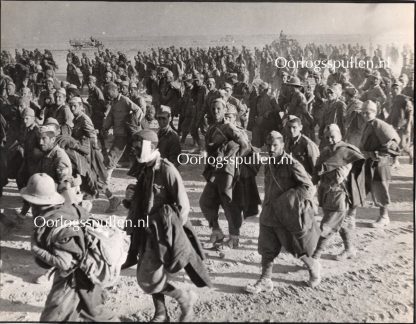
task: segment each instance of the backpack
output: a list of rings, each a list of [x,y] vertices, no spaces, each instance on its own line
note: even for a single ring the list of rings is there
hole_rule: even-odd
[[[125,233],[115,225],[104,220],[91,217],[86,220],[76,221],[72,221],[67,224],[62,225],[56,228],[54,235],[58,233],[60,229],[70,226],[79,226],[83,231],[85,240],[86,252],[77,268],[84,272],[93,284],[97,284],[104,288],[113,286],[117,281],[120,274],[121,266],[127,258],[127,237]]]
[[[127,258],[126,239],[126,233],[114,225],[108,225],[105,220],[90,218],[85,224],[84,230],[86,247],[86,254],[78,267],[88,276],[92,283],[99,285],[104,288],[113,286],[117,281],[120,274],[121,266]]]

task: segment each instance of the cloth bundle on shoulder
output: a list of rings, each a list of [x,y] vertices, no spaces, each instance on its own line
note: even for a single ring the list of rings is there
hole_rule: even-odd
[[[65,224],[57,228],[53,235],[58,235],[60,230],[67,226],[73,226],[78,225],[83,230],[85,239],[86,252],[78,267],[86,274],[93,284],[97,284],[104,288],[113,286],[117,281],[120,274],[121,266],[124,262],[127,256],[128,243],[125,233],[119,228],[112,224],[100,219],[91,218],[84,222]]]

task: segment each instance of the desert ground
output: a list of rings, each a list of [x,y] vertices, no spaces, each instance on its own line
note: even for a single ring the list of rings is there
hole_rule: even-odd
[[[391,183],[391,225],[384,229],[373,229],[368,225],[378,218],[378,209],[373,206],[369,196],[366,206],[358,209],[355,245],[358,251],[356,259],[336,262],[335,255],[342,251],[343,245],[339,235],[333,238],[321,261],[323,280],[319,287],[312,289],[307,286],[308,273],[301,261],[284,252],[275,261],[273,270],[274,292],[251,295],[244,292],[245,284],[256,281],[260,272],[260,257],[257,251],[258,217],[247,218],[243,225],[239,249],[225,251],[223,255],[219,251],[206,250],[206,264],[214,285],[212,289],[195,289],[200,295],[195,307],[195,321],[205,322],[216,321],[341,322],[414,322],[414,194],[413,164],[408,164],[407,158],[402,158],[400,166],[394,171]],[[22,224],[14,222],[14,208],[20,207],[21,201],[15,183],[12,179],[5,189],[4,197],[0,199],[0,206],[10,222],[3,226],[1,236],[0,321],[38,321],[51,284],[35,284],[34,279],[44,271],[35,264],[30,248],[30,238],[33,228],[32,218],[28,217]],[[106,307],[121,321],[149,321],[153,311],[152,298],[141,291],[136,280],[136,266],[122,271],[118,284],[106,291]],[[201,165],[187,165],[179,167],[191,202],[191,221],[202,242],[208,242],[210,230],[200,210],[198,200],[205,184]],[[123,197],[127,183],[135,183],[134,179],[127,176],[127,168],[118,168],[113,175],[113,188],[117,196]],[[103,197],[94,201],[92,213],[100,217],[109,217],[104,212],[108,203]],[[167,304],[172,322],[179,318],[179,308],[176,302],[168,298]],[[172,278],[178,285],[191,287],[191,283],[183,271]],[[263,199],[263,168],[256,179]],[[127,210],[122,205],[114,215],[121,218],[126,216]],[[220,214],[221,225],[227,234],[227,225],[223,214]],[[321,218],[319,213],[316,217],[318,223]]]

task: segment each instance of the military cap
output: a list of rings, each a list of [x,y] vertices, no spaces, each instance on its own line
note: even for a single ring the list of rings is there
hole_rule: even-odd
[[[211,77],[210,76],[207,80],[207,82],[210,81],[215,83],[215,78]]]
[[[56,90],[56,96],[57,94],[61,94],[65,96],[66,96],[66,90],[64,88],[60,88]]]
[[[227,105],[226,103],[226,108],[225,115],[230,115],[232,114],[237,115],[238,113],[236,106],[228,103]]]
[[[215,103],[221,103],[225,108],[226,106],[226,102],[221,98],[217,98],[212,101],[213,105]]]
[[[61,81],[61,88],[65,88],[69,86],[71,84],[69,82],[65,81]]]
[[[369,76],[376,79],[381,79],[381,75],[379,71],[375,71]]]
[[[267,141],[269,141],[277,139],[283,139],[283,138],[282,134],[276,131],[271,131],[267,136]]]
[[[46,82],[52,82],[53,84],[54,81],[52,77],[48,77],[47,79],[46,77]]]
[[[82,99],[80,97],[76,96],[72,97],[69,101],[69,103],[82,103]]]
[[[71,95],[76,97],[80,97],[80,90],[77,88],[71,88],[73,87],[67,89],[67,93],[68,95],[72,94]]]
[[[231,82],[235,84],[236,83],[238,83],[238,78],[237,73],[232,73],[231,72],[230,77]]]
[[[48,125],[44,125],[40,127],[39,126],[39,131],[41,134],[44,133],[51,133],[56,136],[58,134],[57,131],[56,126],[55,126],[52,124]]]
[[[364,71],[365,74],[371,74],[372,72],[370,68],[365,68]]]
[[[129,88],[138,88],[136,83],[134,82],[130,82],[129,86],[131,87]]]
[[[133,140],[146,140],[151,142],[157,144],[159,140],[156,132],[150,129],[143,129],[133,134]]]
[[[22,113],[22,114],[23,119],[25,117],[35,117],[35,111],[33,109],[29,108],[25,108]]]
[[[329,124],[331,125],[326,126],[325,130],[325,134],[332,133],[332,132],[336,132],[340,134],[341,134],[341,132],[338,125],[333,123],[334,124]]]
[[[76,85],[72,84],[70,84],[67,86],[67,90],[76,89],[78,89]]]
[[[111,90],[115,90],[117,89],[118,91],[118,87],[114,82],[110,82],[106,85],[106,89]]]
[[[95,76],[91,75],[88,77],[88,79],[89,81],[96,82],[97,80]]]
[[[224,83],[222,88],[225,89],[229,88],[232,89],[233,89],[233,87],[230,83],[226,82]]]
[[[263,83],[262,81],[259,85],[259,88],[265,89],[269,89],[269,84],[268,83],[263,81]]]
[[[47,118],[43,126],[39,127],[39,132],[42,133],[51,133],[56,136],[56,135],[60,134],[59,133],[60,126],[58,122],[55,118],[49,117],[51,118]]]
[[[128,81],[123,81],[119,84],[121,84],[121,86],[125,86],[129,87],[129,85],[130,85]]]
[[[363,103],[362,108],[363,111],[366,110],[377,113],[377,107],[376,103],[370,100],[368,100]]]
[[[157,116],[162,115],[169,114],[170,116],[171,112],[171,108],[170,107],[165,105],[161,105],[159,110],[157,112]]]
[[[353,97],[358,94],[358,90],[354,87],[348,87],[346,88],[345,89],[345,93],[351,96],[352,97]]]
[[[50,117],[46,119],[44,123],[44,126],[50,125],[54,125],[58,127],[60,127],[60,126],[59,122],[54,118]]]
[[[285,83],[288,85],[298,87],[302,87],[302,85],[299,78],[297,77],[293,77],[287,82]]]
[[[297,122],[301,125],[302,123],[300,118],[294,115],[289,115],[287,118],[287,123],[292,122]]]

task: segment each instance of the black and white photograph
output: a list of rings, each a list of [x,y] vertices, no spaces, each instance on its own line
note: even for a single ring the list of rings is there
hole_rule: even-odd
[[[285,322],[414,323],[414,232],[415,210],[414,154],[414,80],[415,6],[414,2],[166,2],[92,1],[1,1],[0,84],[0,323],[35,322]]]

